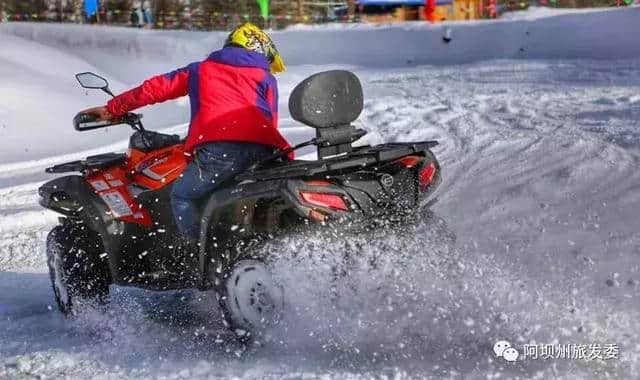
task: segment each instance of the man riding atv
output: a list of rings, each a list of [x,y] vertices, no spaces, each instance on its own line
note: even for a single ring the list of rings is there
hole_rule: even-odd
[[[222,49],[214,52],[204,61],[196,62],[166,74],[152,77],[139,86],[112,98],[106,106],[92,108],[82,112],[96,116],[101,120],[109,120],[141,107],[188,95],[191,107],[191,121],[184,150],[194,158],[173,186],[171,193],[171,205],[178,229],[186,239],[186,246],[194,247],[200,231],[199,214],[196,201],[216,188],[226,180],[257,162],[272,156],[276,149],[285,150],[289,148],[289,144],[277,130],[278,116],[278,92],[276,79],[272,74],[283,72],[286,68],[280,55],[268,34],[251,23],[245,23],[230,33]]]
[[[353,72],[334,69],[309,76],[292,89],[288,102],[291,118],[315,130],[315,137],[291,148],[277,130],[277,87],[272,73],[284,71],[284,65],[270,38],[255,26],[246,23],[231,33],[223,47],[205,60],[145,81],[142,85],[112,99],[106,106],[83,111],[73,118],[74,128],[81,133],[115,125],[128,125],[133,129],[127,152],[109,152],[47,167],[46,173],[63,174],[39,186],[39,203],[62,216],[47,236],[45,253],[57,307],[66,315],[73,315],[86,305],[107,303],[111,285],[136,287],[156,291],[198,289],[206,297],[214,296],[225,324],[246,344],[277,323],[284,311],[285,291],[272,274],[271,261],[278,254],[261,244],[286,235],[310,230],[318,223],[345,231],[367,231],[379,221],[428,208],[434,202],[431,196],[441,181],[440,167],[432,149],[438,141],[418,141],[352,145],[367,133],[354,125],[364,108],[364,96],[361,82]],[[186,142],[177,136],[145,130],[140,115],[127,111],[189,94],[192,118]],[[111,94],[107,80],[91,72],[75,74],[80,86]],[[317,160],[281,160],[304,146],[317,146]]]

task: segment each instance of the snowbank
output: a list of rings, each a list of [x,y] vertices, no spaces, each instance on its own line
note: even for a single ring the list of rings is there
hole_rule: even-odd
[[[0,45],[0,101],[0,131],[2,138],[0,153],[0,163],[48,156],[55,152],[68,152],[82,150],[87,143],[87,137],[75,132],[71,126],[71,120],[74,114],[92,104],[100,104],[106,98],[95,92],[86,92],[77,85],[72,74],[81,71],[100,71],[80,58],[60,51],[52,47],[41,45],[36,42],[8,35],[2,35]],[[128,132],[122,129],[109,128],[102,131],[102,135],[116,139],[123,139]]]
[[[602,59],[640,57],[640,46],[637,42],[637,34],[640,30],[640,8],[622,8],[602,10],[557,11],[546,9],[538,9],[509,19],[430,25],[419,22],[391,25],[354,25],[300,26],[273,34],[289,65],[324,64],[342,64],[381,67],[390,67],[423,64],[457,64],[489,59],[587,58]],[[0,26],[0,33],[8,33],[49,45],[71,50],[79,55],[90,51],[102,53],[97,56],[118,56],[138,60],[161,60],[170,67],[204,57],[208,52],[221,46],[227,33],[221,32],[154,31],[122,28],[23,23],[10,23]],[[452,43],[444,44],[442,38],[447,29],[451,30]]]
[[[203,58],[212,50],[221,46],[226,36],[223,32],[157,31],[98,26],[22,23],[0,24],[0,77],[0,128],[5,137],[0,154],[0,163],[24,161],[95,148],[124,139],[129,133],[126,128],[113,128],[96,132],[81,134],[70,129],[70,119],[81,109],[106,102],[105,94],[80,89],[71,75],[80,71],[95,71],[109,77],[114,91],[119,92],[153,74],[165,72]],[[287,96],[292,87],[307,74],[315,71],[311,65],[343,65],[374,68],[397,68],[427,64],[457,64],[493,59],[537,59],[554,58],[622,59],[640,56],[640,45],[636,42],[640,29],[640,8],[622,9],[561,14],[544,9],[517,15],[517,19],[429,25],[422,23],[379,26],[369,25],[298,26],[288,30],[273,33],[291,71],[280,77],[282,115],[286,117]],[[154,129],[163,128],[188,121],[189,113],[185,99],[144,110],[146,123]],[[442,37],[446,34],[453,39],[445,44]],[[40,144],[43,138],[49,144]]]
[[[433,26],[422,23],[412,23],[390,26],[366,26],[339,30],[304,29],[293,32],[285,32],[279,35],[279,45],[290,56],[289,62],[294,64],[337,63],[379,67],[398,67],[423,64],[458,64],[493,59],[517,59],[576,58],[610,59],[636,57],[640,55],[640,47],[635,36],[640,30],[640,9],[611,10],[576,14],[572,13],[532,19],[504,20],[438,24]],[[448,29],[452,40],[449,44],[444,43],[442,39]],[[314,54],[306,54],[311,40]]]
[[[581,14],[598,12],[609,11],[615,11],[619,8],[554,8],[538,6],[531,6],[525,10],[507,12],[501,15],[500,16],[500,20],[533,20],[541,18],[544,18],[569,14]]]
[[[112,90],[119,92],[151,75],[168,71],[204,57],[212,50],[221,46],[226,36],[223,32],[158,31],[96,26],[24,23],[8,23],[0,25],[0,121],[1,132],[7,136],[0,151],[0,163],[37,159],[94,148],[125,139],[129,131],[125,128],[114,128],[80,135],[70,128],[70,120],[77,111],[106,101],[105,94],[80,90],[71,74],[81,71],[97,71],[112,80]],[[535,11],[516,20],[502,20],[430,25],[419,23],[379,26],[370,25],[302,26],[283,31],[274,32],[274,36],[291,70],[280,77],[282,116],[286,117],[287,96],[292,87],[317,65],[342,65],[372,68],[397,68],[427,64],[455,64],[494,59],[558,59],[565,58],[618,59],[640,57],[640,45],[636,42],[640,29],[640,8],[623,9],[562,14]],[[143,110],[147,124],[154,129],[163,128],[188,121],[189,114],[186,99]],[[451,43],[444,43],[442,37],[446,34],[452,38]]]

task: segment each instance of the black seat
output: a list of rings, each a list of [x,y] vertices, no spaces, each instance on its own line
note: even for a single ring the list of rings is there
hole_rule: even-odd
[[[122,153],[106,153],[97,155],[89,156],[82,162],[85,169],[90,169],[97,170],[106,168],[114,166],[120,166],[125,162],[126,158],[126,154]]]
[[[126,161],[126,154],[122,153],[107,153],[87,157],[85,160],[78,160],[52,166],[45,169],[46,173],[62,173],[78,171],[79,172],[84,172],[88,170],[98,170],[121,165]]]
[[[155,150],[170,146],[175,145],[180,143],[180,135],[172,135],[149,131],[137,131],[130,137],[129,148],[138,150],[146,153]]]

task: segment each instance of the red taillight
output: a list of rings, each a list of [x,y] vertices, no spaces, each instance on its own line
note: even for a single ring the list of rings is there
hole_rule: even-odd
[[[428,187],[431,183],[436,173],[436,168],[434,163],[432,162],[421,170],[419,174],[419,180],[420,190],[424,192]]]
[[[308,180],[310,181],[305,181],[305,184],[311,186],[328,186],[332,185],[332,183],[326,180]]]
[[[310,204],[314,205],[333,209],[338,210],[347,211],[348,208],[343,198],[340,195],[321,193],[300,191],[300,195],[304,201]]]
[[[407,168],[411,168],[415,166],[420,160],[420,158],[416,156],[407,156],[402,158],[395,161],[397,163],[401,164]]]

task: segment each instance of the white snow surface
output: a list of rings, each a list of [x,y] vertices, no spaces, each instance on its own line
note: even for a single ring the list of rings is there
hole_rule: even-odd
[[[80,134],[69,125],[76,111],[103,102],[107,95],[78,89],[72,74],[92,70],[109,78],[116,93],[153,74],[167,71],[203,57],[223,42],[223,33],[169,32],[68,25],[8,23],[0,25],[0,296],[0,379],[29,378],[174,379],[225,378],[316,379],[415,378],[486,379],[509,378],[638,378],[640,374],[640,299],[639,295],[640,211],[640,43],[640,8],[542,15],[536,11],[507,20],[436,25],[411,24],[390,26],[298,27],[273,34],[290,67],[280,78],[283,133],[296,143],[312,135],[314,131],[291,120],[286,109],[288,95],[297,82],[315,72],[337,67],[351,69],[361,77],[365,92],[365,109],[357,124],[368,130],[367,143],[437,139],[442,144],[435,149],[445,175],[431,216],[405,231],[380,231],[372,236],[341,236],[334,230],[276,241],[267,248],[276,253],[276,274],[286,287],[288,316],[264,346],[243,354],[226,337],[209,294],[196,292],[155,293],[113,286],[109,309],[91,311],[69,320],[56,311],[45,262],[44,239],[58,216],[37,206],[37,187],[50,177],[41,172],[45,166],[101,152],[124,150],[129,132],[125,127]],[[621,358],[612,360],[519,360],[512,364],[495,357],[491,348],[497,340],[508,340],[522,353],[524,343],[618,344]],[[143,110],[149,128],[185,133],[189,103],[176,101]],[[348,275],[332,288],[332,264],[346,251],[353,253]],[[454,40],[447,45],[440,39],[448,28]]]

